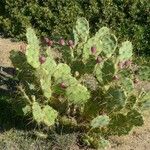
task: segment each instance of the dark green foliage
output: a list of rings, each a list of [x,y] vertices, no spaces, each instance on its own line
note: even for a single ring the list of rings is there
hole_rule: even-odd
[[[117,35],[121,40],[128,39],[134,43],[134,49],[138,55],[139,54],[150,55],[150,49],[149,45],[150,37],[150,30],[149,26],[150,22],[150,14],[149,16],[150,8],[150,4],[149,0],[88,0],[52,0],[23,0],[1,0],[0,11],[0,32],[2,32],[6,35],[17,38],[25,39],[25,28],[32,25],[36,29],[38,34],[44,36],[51,36],[56,38],[62,36],[68,38],[72,36],[72,27],[75,23],[78,17],[83,16],[87,18],[90,23],[91,29],[90,29],[92,36],[100,27],[105,26],[111,27]]]

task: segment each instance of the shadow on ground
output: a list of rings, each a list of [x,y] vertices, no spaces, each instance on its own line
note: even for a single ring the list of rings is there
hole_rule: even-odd
[[[17,117],[12,105],[12,99],[14,95],[15,97],[16,91],[16,86],[18,83],[18,81],[14,79],[14,76],[16,73],[15,69],[10,67],[4,67],[0,66],[0,132],[2,132],[10,129],[11,128],[25,128],[23,123],[24,121],[21,117]]]

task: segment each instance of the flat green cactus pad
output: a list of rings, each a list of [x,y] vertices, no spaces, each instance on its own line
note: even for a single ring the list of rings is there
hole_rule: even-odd
[[[43,119],[43,113],[41,107],[38,102],[33,102],[32,107],[32,112],[33,118],[38,124],[42,123]]]
[[[55,123],[55,119],[56,119],[58,115],[57,111],[53,109],[53,108],[48,105],[45,105],[42,109],[38,102],[33,102],[32,109],[33,119],[39,124],[43,123],[47,125],[48,126],[50,126],[54,124]]]
[[[127,119],[129,123],[130,124],[134,126],[142,126],[144,122],[143,119],[142,115],[136,110],[135,109],[130,111],[127,113]]]
[[[74,104],[81,105],[86,103],[90,97],[90,93],[88,92],[87,88],[81,85],[82,84],[78,84],[75,86],[71,86],[66,89],[66,95],[68,99],[69,102]]]
[[[101,72],[102,70],[102,79],[104,84],[106,84],[110,83],[113,79],[114,75],[116,71],[115,64],[111,59],[109,59],[104,62]]]
[[[137,101],[137,97],[134,95],[130,95],[132,96],[129,96],[126,103],[125,108],[130,110],[133,109],[133,108]]]
[[[75,45],[80,41],[81,42],[86,42],[89,34],[89,24],[87,20],[85,18],[81,17],[82,18],[78,18],[76,22],[76,25],[73,31],[74,35]]]
[[[49,99],[50,98],[52,94],[51,87],[51,80],[48,78],[43,78],[45,79],[40,79],[40,82],[43,93],[45,97]],[[47,80],[47,81],[44,80],[48,79]]]
[[[131,59],[133,54],[132,52],[133,48],[132,43],[128,41],[126,41],[122,43],[122,45],[119,50],[119,57],[118,55],[119,61],[123,61]]]
[[[119,135],[117,136],[125,135],[129,133],[133,127],[133,125],[128,123],[128,121],[126,115],[119,113],[117,114],[113,114],[111,117],[111,118],[108,128],[108,133],[111,135]]]
[[[117,47],[117,37],[116,39],[115,35],[111,34],[106,34],[106,35],[102,37],[101,42],[102,40],[102,55],[108,58],[112,56],[112,55],[115,51]]]
[[[125,92],[119,87],[115,86],[116,87],[110,87],[107,92],[106,94],[107,108],[108,111],[118,111],[120,110],[125,106],[126,98]]]
[[[39,40],[38,40],[34,31],[32,28],[27,28],[27,32],[26,35],[28,44],[27,48],[26,53],[27,60],[30,65],[35,68],[38,68],[40,66],[39,57],[39,52],[40,48],[39,44]]]
[[[121,81],[121,86],[122,86],[125,91],[126,89],[127,94],[128,93],[132,92],[134,88],[134,84],[132,80],[130,78],[124,77],[126,78],[122,78]]]
[[[51,126],[55,124],[55,121],[58,115],[58,112],[48,105],[46,105],[42,110],[44,115],[43,116],[43,121],[47,126]]]
[[[71,75],[71,71],[70,67],[66,64],[60,63],[61,64],[57,64],[59,65],[57,66],[53,75],[56,81],[63,77],[64,76],[66,76]]]
[[[55,70],[57,65],[56,64],[56,63],[52,58],[48,57],[46,58],[46,62],[40,66],[42,67],[40,68],[44,69],[46,74],[48,75],[52,75],[54,73],[54,69]]]
[[[106,115],[100,115],[102,116],[98,116],[91,121],[91,125],[93,129],[94,128],[103,127],[108,125],[110,120],[108,116]]]

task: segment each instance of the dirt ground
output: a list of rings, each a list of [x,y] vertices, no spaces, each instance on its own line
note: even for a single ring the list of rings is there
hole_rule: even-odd
[[[116,136],[110,137],[110,140],[112,144],[112,147],[108,150],[150,150],[150,119],[149,114],[146,114],[146,121],[144,126],[136,129],[129,134],[131,135],[119,137]],[[19,50],[20,48],[20,44],[23,42],[14,43],[16,42],[11,42],[11,40],[10,39],[6,39],[0,38],[0,66],[8,67],[12,66],[10,61],[9,58],[9,53],[12,49]],[[141,82],[137,87],[139,87],[139,88],[143,87],[148,90],[150,90],[150,84],[145,82]]]

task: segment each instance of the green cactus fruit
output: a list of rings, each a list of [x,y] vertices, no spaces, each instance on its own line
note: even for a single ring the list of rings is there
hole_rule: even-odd
[[[130,111],[127,113],[127,119],[128,123],[134,126],[142,126],[144,123],[143,118],[141,114],[142,113],[140,113],[136,110],[134,109]]]
[[[107,103],[107,109],[109,112],[112,111],[118,111],[122,109],[125,105],[126,99],[126,95],[124,91],[125,90],[123,90],[118,86],[113,86],[115,87],[110,87],[106,93],[106,98],[105,96]]]
[[[138,73],[140,81],[141,80],[150,81],[150,67],[148,66],[140,66],[139,69]]]
[[[124,42],[123,42],[121,47],[119,49],[119,54],[118,59],[121,63],[123,61],[130,60],[132,58],[133,52],[132,54],[133,47],[131,42],[127,41],[126,41]]]
[[[109,116],[105,115],[102,115],[98,116],[91,121],[91,127],[94,128],[104,127],[108,125],[110,120]]]
[[[48,126],[51,126],[55,124],[55,121],[58,115],[58,112],[48,105],[45,105],[43,109],[42,108],[43,114],[43,123]]]
[[[39,53],[40,55],[39,51],[40,49],[39,42],[38,38],[37,38],[35,33],[33,29],[31,28],[27,28],[27,32],[26,35],[28,44],[27,46],[26,55],[28,63],[34,68],[38,68],[40,66],[39,57]]]
[[[111,82],[112,80],[113,82],[113,78],[114,76],[116,71],[115,64],[111,59],[109,59],[105,61],[101,70],[102,72],[102,79],[104,84],[107,84]]]
[[[126,77],[127,78],[122,78],[121,81],[121,86],[122,86],[125,91],[126,89],[127,94],[128,93],[132,92],[134,88],[134,84],[132,80],[131,79]]]
[[[125,108],[129,110],[133,109],[137,101],[137,97],[134,95],[130,95],[132,96],[129,96],[126,103]]]
[[[77,19],[75,28],[73,30],[74,36],[75,44],[76,46],[79,41],[84,43],[85,41],[86,43],[89,33],[89,25],[88,21],[84,18],[82,17]]]
[[[77,86],[71,86],[66,89],[66,95],[69,102],[69,103],[73,104],[72,103],[76,105],[81,105],[86,103],[90,97],[90,94],[86,87],[85,87],[80,84],[75,85]]]
[[[32,111],[33,119],[39,124],[41,124],[43,120],[43,113],[41,107],[38,102],[33,102],[32,107]]]

